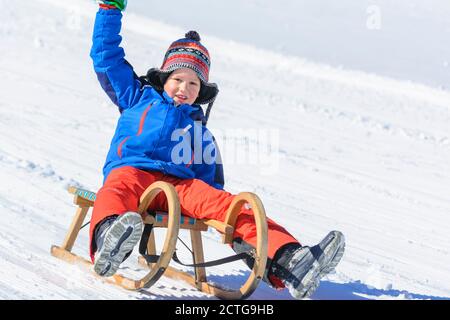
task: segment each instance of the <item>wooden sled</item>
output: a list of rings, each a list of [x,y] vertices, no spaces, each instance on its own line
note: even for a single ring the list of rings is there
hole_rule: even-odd
[[[160,254],[156,255],[156,247],[154,234],[152,230],[148,239],[146,251],[148,255],[158,258],[150,263],[144,256],[139,256],[139,263],[150,270],[142,279],[131,279],[117,273],[111,277],[100,278],[129,290],[138,290],[144,288],[151,288],[163,274],[171,278],[183,280],[202,291],[222,299],[244,299],[250,296],[257,287],[264,274],[267,260],[267,222],[264,208],[259,198],[253,193],[245,192],[238,194],[234,199],[227,212],[225,222],[214,220],[203,220],[195,219],[181,215],[178,197],[174,187],[169,183],[158,181],[147,188],[140,198],[139,212],[143,217],[144,224],[153,228],[166,228],[167,230]],[[257,230],[257,244],[252,256],[254,260],[253,268],[247,280],[239,289],[230,290],[208,282],[205,264],[201,233],[208,230],[208,227],[213,227],[222,234],[223,244],[231,244],[233,240],[233,233],[238,213],[243,205],[249,205],[254,213]],[[78,256],[72,252],[73,246],[89,210],[93,205],[96,197],[95,193],[70,186],[69,192],[74,194],[74,202],[78,207],[62,246],[51,246],[51,255],[73,264],[82,264],[89,267],[94,275],[91,261]],[[173,258],[180,229],[189,229],[191,238],[194,264],[194,275],[169,266],[170,261]],[[163,214],[157,213],[152,215],[148,213],[148,207],[153,200],[160,192],[164,192],[168,202],[168,212]]]

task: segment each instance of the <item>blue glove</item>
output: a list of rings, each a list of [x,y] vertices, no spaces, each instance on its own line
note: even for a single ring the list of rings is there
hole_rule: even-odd
[[[114,7],[122,11],[125,10],[125,9],[127,5],[127,0],[97,0],[98,3],[103,4],[109,7]]]

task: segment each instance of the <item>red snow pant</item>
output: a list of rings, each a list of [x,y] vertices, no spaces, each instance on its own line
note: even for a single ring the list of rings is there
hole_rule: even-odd
[[[212,219],[221,221],[225,220],[227,210],[235,196],[225,191],[217,189],[198,179],[181,179],[155,171],[149,172],[127,166],[112,170],[108,176],[103,186],[97,193],[90,225],[90,255],[94,263],[93,233],[97,224],[108,216],[115,214],[119,215],[129,211],[137,212],[140,197],[147,187],[156,181],[163,181],[173,184],[178,194],[182,213],[187,216],[199,219]],[[239,238],[256,248],[257,231],[252,209],[247,209],[243,207],[236,222],[233,238]],[[270,219],[267,219],[268,225],[268,256],[271,260],[279,248],[288,243],[298,243],[298,241],[283,228]],[[168,211],[166,197],[162,191],[150,205],[149,210]]]

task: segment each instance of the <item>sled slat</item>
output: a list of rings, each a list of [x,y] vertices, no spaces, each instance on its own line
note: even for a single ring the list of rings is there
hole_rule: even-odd
[[[90,261],[84,258],[67,251],[60,247],[56,246],[51,246],[51,254],[56,257],[65,261],[71,264],[79,264],[91,270],[92,274],[98,278],[109,283],[117,285],[125,289],[130,290],[137,290],[143,287],[143,283],[142,280],[133,280],[119,274],[116,274],[111,277],[102,277],[98,275],[93,271],[92,264]]]
[[[244,296],[241,290],[227,290],[208,282],[197,282],[194,276],[186,272],[182,271],[170,266],[169,265],[163,275],[172,279],[185,281],[185,282],[194,287],[196,287],[201,291],[207,294],[214,295],[220,299],[233,300],[238,300],[243,298]],[[143,266],[147,266],[146,260],[141,255],[138,259],[139,264]]]
[[[62,246],[62,249],[70,252],[72,249],[82,224],[83,224],[84,220],[89,209],[88,207],[78,207],[74,218],[72,222],[68,232]]]
[[[233,226],[230,225],[217,220],[210,219],[202,220],[202,222],[208,226],[215,228],[217,231],[221,232],[224,236],[225,237],[232,239],[233,233],[234,233],[234,229]]]
[[[87,190],[81,189],[71,186],[68,188],[68,192],[75,195],[74,199],[74,203],[82,207],[92,207],[96,198],[96,193]]]
[[[200,220],[195,219],[185,216],[181,216],[180,219],[182,221],[180,224],[180,229],[195,230],[202,231],[206,231],[208,230],[208,226]],[[156,219],[151,215],[146,215],[144,218],[144,223],[149,224],[153,224],[155,228],[156,227],[161,228],[167,228],[168,224],[167,222],[166,215],[158,214]],[[193,223],[187,223],[189,220],[195,222]]]
[[[202,240],[200,231],[194,230],[190,230],[191,240],[193,253],[194,255],[194,263],[198,264],[199,263],[204,263],[204,256]],[[196,267],[195,270],[195,280],[197,288],[201,289],[201,283],[207,281],[206,272],[205,268],[203,267]]]
[[[87,200],[78,195],[75,195],[74,200],[74,204],[75,204],[81,207],[87,207],[85,208],[93,207],[94,203],[94,202]]]

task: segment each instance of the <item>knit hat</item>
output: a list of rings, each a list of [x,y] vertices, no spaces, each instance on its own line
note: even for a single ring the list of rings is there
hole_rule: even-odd
[[[148,71],[145,78],[156,90],[163,90],[164,84],[172,71],[182,68],[189,68],[195,71],[201,82],[201,86],[199,94],[194,104],[205,104],[213,102],[219,91],[216,83],[209,83],[210,56],[208,50],[200,42],[201,40],[199,34],[195,31],[189,31],[184,38],[177,40],[171,44],[166,53],[161,68],[153,68]]]

